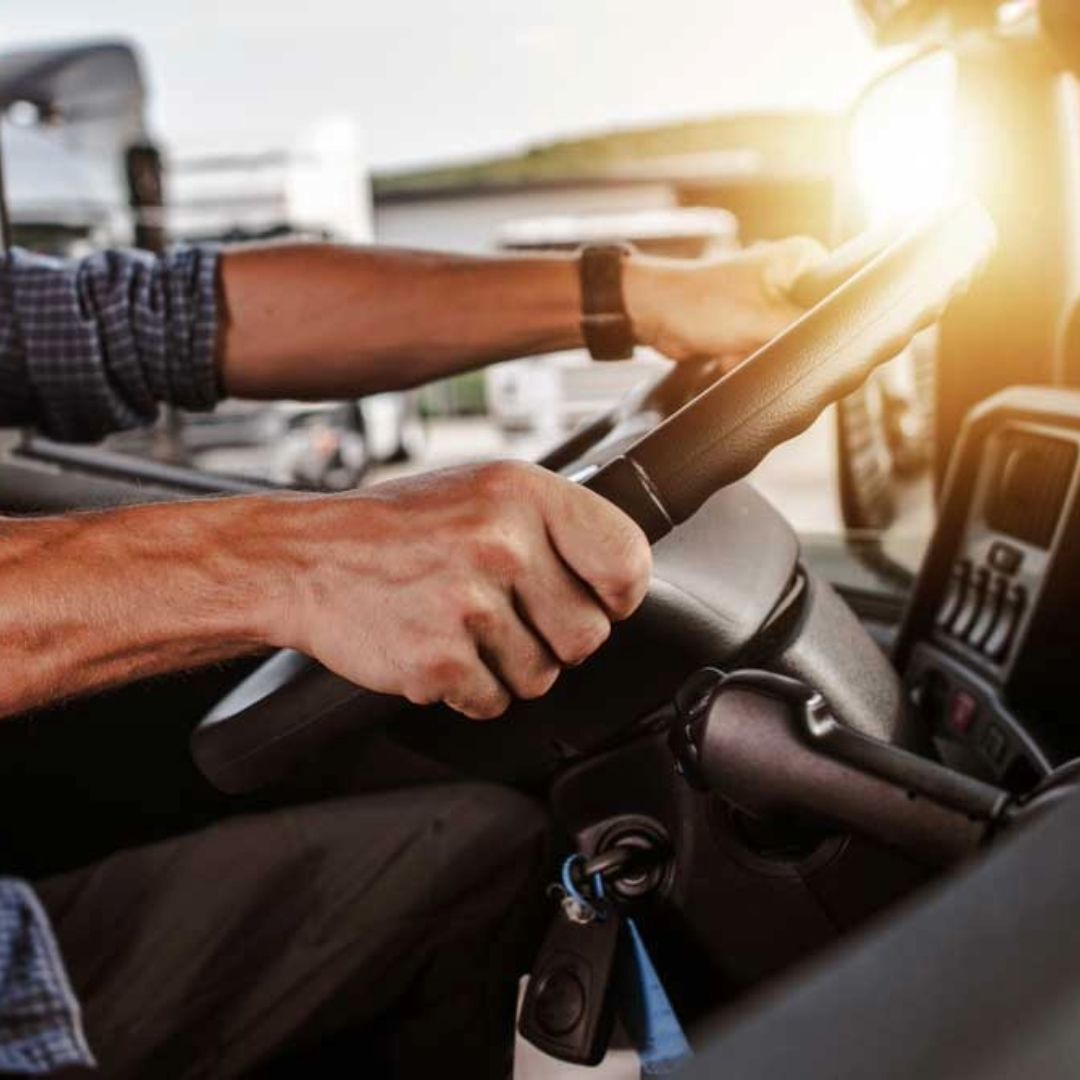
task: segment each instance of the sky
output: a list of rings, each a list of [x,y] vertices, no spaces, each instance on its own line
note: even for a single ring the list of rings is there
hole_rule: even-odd
[[[370,165],[385,168],[458,160],[513,150],[544,139],[751,108],[840,108],[882,63],[848,0],[352,0],[0,0],[0,41],[5,45],[119,36],[139,44],[149,85],[154,133],[176,154],[286,147],[321,116],[346,114],[357,124]]]

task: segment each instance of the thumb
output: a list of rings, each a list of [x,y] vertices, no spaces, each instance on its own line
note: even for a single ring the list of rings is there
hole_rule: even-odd
[[[803,274],[817,266],[827,258],[829,252],[818,240],[804,236],[796,236],[762,245],[759,256],[762,260],[761,273],[763,287],[771,299],[789,301],[792,289]]]

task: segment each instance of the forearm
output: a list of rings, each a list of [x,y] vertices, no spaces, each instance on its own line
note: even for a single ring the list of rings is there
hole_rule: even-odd
[[[252,652],[268,645],[280,588],[286,587],[274,525],[281,518],[271,500],[245,498],[137,508],[38,520],[0,519],[0,651],[3,675],[0,679],[0,717],[92,690]]]
[[[317,245],[239,249],[223,254],[221,265],[221,320],[219,340],[223,378],[227,392],[236,396],[313,398],[357,395],[407,387],[511,357],[548,352],[580,345],[580,298],[576,262],[572,256],[474,257]]]
[[[563,665],[578,665],[607,638],[612,622],[629,616],[647,592],[651,562],[647,541],[637,526],[602,498],[539,467],[516,463],[492,463],[395,481],[356,493],[327,496],[275,493],[35,520],[0,519],[0,718],[104,687],[275,647],[297,648],[358,685],[423,704],[442,701],[470,716],[487,718],[500,714],[513,696],[532,698],[547,692]]]
[[[574,255],[475,257],[314,245],[233,249],[181,248],[157,258],[138,252],[104,252],[70,262],[14,250],[0,261],[0,322],[11,330],[0,341],[0,423],[35,426],[57,439],[91,440],[156,418],[161,403],[192,410],[211,409],[223,392],[256,398],[359,396],[373,391],[403,388],[510,357],[581,346],[579,269]],[[801,242],[789,242],[698,263],[633,256],[624,263],[623,294],[637,340],[677,359],[743,356],[780,331],[801,312],[784,297],[787,286],[821,253]]]

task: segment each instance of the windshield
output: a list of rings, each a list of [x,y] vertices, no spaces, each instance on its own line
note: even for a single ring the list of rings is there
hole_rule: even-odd
[[[470,251],[568,248],[598,237],[624,237],[656,252],[697,257],[796,232],[835,241],[835,186],[848,158],[846,114],[869,79],[896,56],[874,46],[850,0],[785,0],[701,3],[697,0],[542,0],[526,5],[480,0],[402,0],[394,5],[332,0],[186,3],[182,13],[133,0],[57,0],[47,5],[9,4],[1,25],[8,45],[120,39],[133,45],[145,86],[145,129],[164,161],[164,235],[171,240],[239,240],[291,236]],[[163,432],[115,438],[119,448],[203,468],[311,487],[344,487],[485,456],[537,457],[639,384],[659,377],[667,362],[643,352],[631,364],[598,366],[579,353],[520,360],[411,393],[328,407],[225,405],[213,418],[168,416]],[[69,250],[129,240],[129,224],[97,211],[81,235],[63,201],[64,152],[77,189],[82,148],[29,118],[9,113],[6,123],[13,218],[22,241]],[[843,533],[836,416],[830,411],[804,435],[772,453],[753,478],[815,550],[834,551]],[[929,521],[921,498],[904,512],[899,565],[913,567]],[[863,566],[854,571],[860,588],[902,589],[904,573],[881,576]],[[47,212],[34,202],[46,172],[60,192]],[[897,367],[889,385],[912,397],[913,375]],[[65,230],[42,239],[43,218],[63,219]],[[883,422],[910,426],[910,411]],[[834,560],[833,577],[848,573]]]

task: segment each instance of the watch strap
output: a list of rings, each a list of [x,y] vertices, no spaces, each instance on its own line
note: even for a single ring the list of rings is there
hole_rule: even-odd
[[[579,256],[579,267],[582,307],[581,325],[584,341],[593,359],[603,361],[628,359],[633,355],[635,340],[632,323],[626,309],[623,288],[623,262],[633,249],[627,244],[599,244],[582,247]]]

